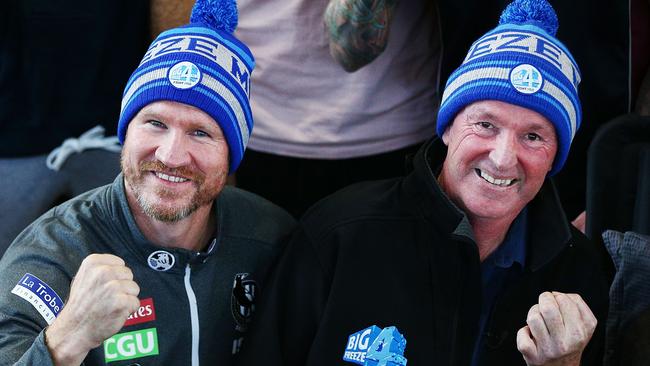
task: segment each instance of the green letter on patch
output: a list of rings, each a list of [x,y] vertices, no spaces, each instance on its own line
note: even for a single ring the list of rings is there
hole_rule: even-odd
[[[106,363],[123,360],[127,360],[137,358],[154,355],[158,355],[158,344],[156,328],[149,328],[136,331],[121,333],[115,335],[104,341],[104,354]]]

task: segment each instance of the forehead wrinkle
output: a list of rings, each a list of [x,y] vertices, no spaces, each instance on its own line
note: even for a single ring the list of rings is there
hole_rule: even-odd
[[[554,131],[554,127],[552,123],[548,122],[536,121],[528,121],[526,128],[533,131]]]
[[[503,122],[499,115],[499,108],[495,108],[481,104],[477,105],[472,105],[466,108],[466,121],[478,121],[483,120],[495,122]],[[542,131],[555,132],[555,128],[551,121],[542,115],[540,114],[541,120],[534,117],[527,117],[523,120],[519,120],[515,125],[519,128],[534,131]]]
[[[494,113],[488,108],[483,105],[473,105],[469,107],[465,110],[466,116],[466,121],[489,120],[493,121],[495,120],[499,120],[498,116]]]

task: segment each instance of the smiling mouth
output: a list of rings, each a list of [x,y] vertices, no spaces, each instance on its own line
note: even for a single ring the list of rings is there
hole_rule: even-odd
[[[189,181],[189,179],[181,177],[166,174],[158,172],[153,172],[156,176],[157,177],[163,180],[168,181],[174,183],[182,183],[188,181]]]
[[[488,174],[477,168],[476,167],[475,171],[479,177],[491,184],[496,186],[503,187],[508,187],[519,181],[518,179],[498,179],[493,177]]]

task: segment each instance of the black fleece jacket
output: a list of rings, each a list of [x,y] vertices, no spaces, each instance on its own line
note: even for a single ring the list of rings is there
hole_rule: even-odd
[[[242,365],[324,366],[351,365],[342,359],[350,335],[373,325],[381,327],[396,326],[407,341],[404,355],[410,365],[469,365],[477,333],[481,299],[479,254],[467,218],[440,189],[432,170],[445,157],[445,147],[439,140],[424,145],[414,160],[414,171],[404,178],[362,183],[347,188],[316,204],[302,219],[298,229],[278,263],[263,299],[252,335],[243,348]],[[608,278],[603,268],[607,261],[605,249],[595,245],[568,223],[551,182],[547,181],[528,207],[527,260],[521,279],[498,296],[486,328],[487,338],[486,365],[526,365],[516,346],[516,332],[524,325],[528,311],[544,290],[581,294],[598,319],[598,327],[583,357],[583,364],[594,365],[601,363],[608,301]]]

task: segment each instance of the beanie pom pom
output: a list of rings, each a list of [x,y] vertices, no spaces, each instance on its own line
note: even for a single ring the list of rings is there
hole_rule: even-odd
[[[232,34],[236,28],[238,23],[238,15],[237,6],[234,0],[196,0],[190,19],[190,23],[201,23],[215,30],[221,30]]]
[[[558,18],[552,6],[545,0],[515,0],[507,6],[500,17],[499,24],[533,24],[543,29],[550,35],[555,36],[558,29]]]

